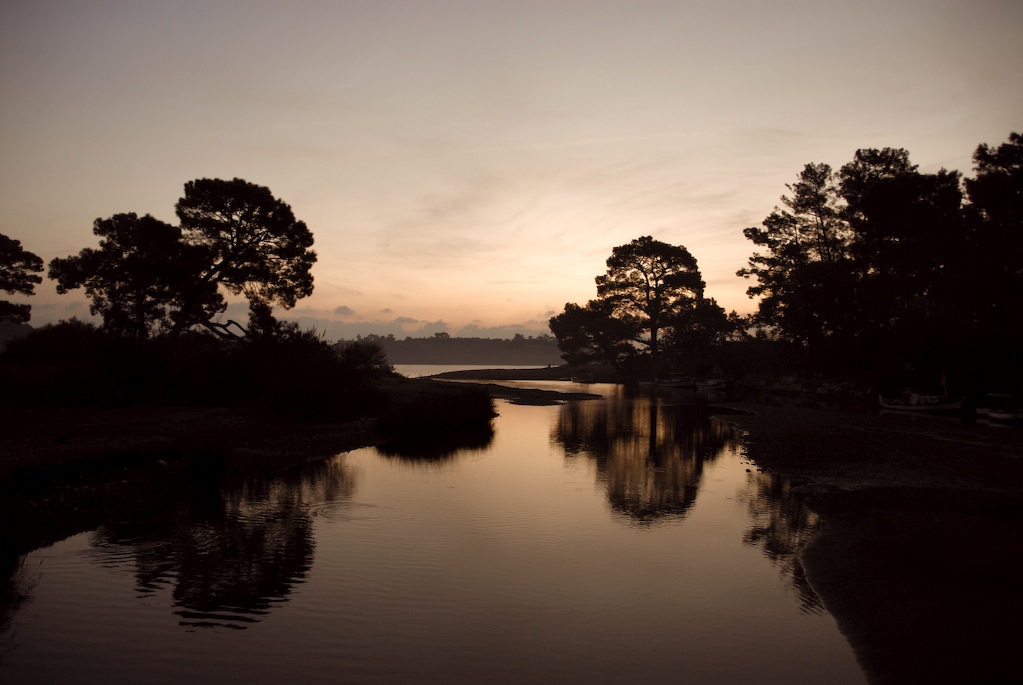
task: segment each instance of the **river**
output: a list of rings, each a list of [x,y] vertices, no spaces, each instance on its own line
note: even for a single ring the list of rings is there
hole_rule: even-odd
[[[355,450],[275,478],[261,479],[205,496],[142,520],[115,522],[23,556],[6,589],[0,623],[0,681],[7,683],[469,683],[863,683],[864,677],[848,644],[803,577],[793,552],[813,531],[817,519],[792,494],[787,482],[748,463],[732,427],[671,396],[629,396],[621,386],[591,384],[604,398],[552,406],[522,406],[499,400],[492,436],[467,448],[422,449],[410,454],[384,447]]]

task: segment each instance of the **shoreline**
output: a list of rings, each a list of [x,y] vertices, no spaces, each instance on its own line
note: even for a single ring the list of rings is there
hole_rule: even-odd
[[[797,554],[807,581],[839,625],[871,683],[1000,681],[1022,668],[1013,660],[1019,610],[1023,609],[1023,534],[1023,430],[940,423],[909,415],[886,415],[726,401],[718,406],[729,414],[716,416],[741,430],[745,455],[763,470],[788,477],[793,492],[820,515],[820,527]],[[273,421],[238,409],[153,407],[64,409],[0,406],[0,495],[0,532],[3,555],[20,555],[108,521],[179,501],[197,484],[267,475],[310,461],[383,442],[373,418],[342,422]],[[549,390],[525,390],[482,381],[532,380],[521,370],[497,379],[482,371],[458,383],[424,379],[390,379],[381,385],[403,398],[468,386],[521,403],[556,403],[572,397]],[[563,378],[565,369],[536,370]]]
[[[371,446],[399,437],[378,431],[379,416],[340,421],[287,420],[236,407],[140,406],[116,407],[51,407],[40,405],[0,404],[0,555],[20,555],[96,527],[109,520],[173,504],[197,489],[277,473],[304,463]],[[491,383],[452,383],[428,379],[384,378],[375,386],[397,405],[415,401],[420,395],[454,393],[470,389],[485,391],[492,398],[503,398],[520,404],[554,404],[573,399],[589,399],[595,395],[507,387]]]
[[[796,554],[807,581],[839,625],[870,683],[1010,682],[1023,676],[1023,668],[1015,658],[1019,618],[1023,606],[1023,430],[943,421],[917,415],[775,405],[760,401],[715,403],[726,413],[715,417],[740,429],[746,456],[763,470],[787,477],[796,496],[820,515],[820,526]],[[561,380],[572,371],[564,368],[460,373],[458,377],[497,380]]]
[[[1023,609],[1021,539],[1023,525],[1023,438],[1018,430],[933,423],[918,417],[862,414],[735,403],[725,407],[750,413],[719,416],[745,433],[742,439],[748,457],[761,468],[789,477],[795,489],[821,517],[821,526],[797,554],[807,579],[849,641],[871,683],[999,682],[1013,680],[1011,673],[1023,670],[1014,658],[1019,611]]]
[[[232,408],[143,407],[107,408],[54,408],[0,406],[4,416],[0,431],[0,548],[4,555],[21,555],[115,519],[175,504],[197,489],[283,471],[296,465],[382,442],[372,418],[340,422],[267,421],[263,416]]]

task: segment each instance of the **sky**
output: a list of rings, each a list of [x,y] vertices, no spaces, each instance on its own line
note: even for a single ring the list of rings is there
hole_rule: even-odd
[[[200,178],[240,178],[267,187],[310,227],[316,243],[315,292],[290,311],[277,311],[335,339],[367,335],[539,335],[567,302],[586,303],[613,247],[645,235],[686,248],[695,256],[711,297],[728,310],[750,313],[757,305],[744,294],[750,283],[735,275],[755,250],[741,229],[761,223],[806,163],[845,164],[859,148],[903,147],[924,173],[946,168],[972,175],[972,155],[979,143],[998,145],[1023,127],[1023,6],[1018,0],[690,1],[514,0],[218,1],[5,1],[0,14],[0,230],[48,262],[97,245],[92,221],[127,211],[176,223],[174,208],[186,182]],[[31,298],[34,326],[89,313],[82,291],[59,296],[47,278]],[[244,305],[235,304],[227,315],[244,317]]]

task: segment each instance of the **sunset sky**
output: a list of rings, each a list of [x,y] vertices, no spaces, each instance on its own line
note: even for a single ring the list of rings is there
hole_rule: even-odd
[[[806,162],[846,163],[858,147],[904,147],[924,172],[946,167],[972,175],[971,155],[979,143],[999,144],[1023,127],[1023,6],[1018,0],[707,1],[487,0],[152,2],[8,0],[0,6],[0,230],[47,261],[97,245],[91,222],[124,211],[171,221],[185,182],[199,178],[239,178],[268,187],[308,224],[316,239],[315,292],[286,315],[337,338],[364,334],[431,335],[435,332],[499,337],[547,332],[547,320],[568,302],[586,302],[612,248],[643,235],[686,246],[697,259],[710,295],[728,310],[753,311],[744,280],[734,276],[754,250],[741,229],[761,222]],[[89,312],[83,294],[59,296],[48,279],[30,299],[34,326]]]

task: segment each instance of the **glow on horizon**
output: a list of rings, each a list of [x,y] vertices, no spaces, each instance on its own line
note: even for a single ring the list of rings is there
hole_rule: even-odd
[[[316,239],[315,293],[284,315],[340,338],[360,333],[430,334],[439,330],[500,335],[545,333],[547,320],[569,302],[586,302],[612,248],[642,235],[686,246],[699,262],[711,298],[744,314],[755,309],[736,273],[754,250],[741,231],[766,217],[806,162],[846,163],[860,147],[905,147],[924,172],[950,167],[970,176],[972,151],[981,143],[998,144],[1020,128],[1023,6],[1007,1],[731,2],[250,2],[65,2],[7,2],[0,10],[0,86],[6,104],[0,122],[0,230],[48,261],[96,244],[91,221],[129,210],[174,222],[173,206],[187,181],[200,177],[241,178],[267,186],[308,224]],[[31,299],[34,326],[88,312],[82,294],[58,296],[48,279]]]

